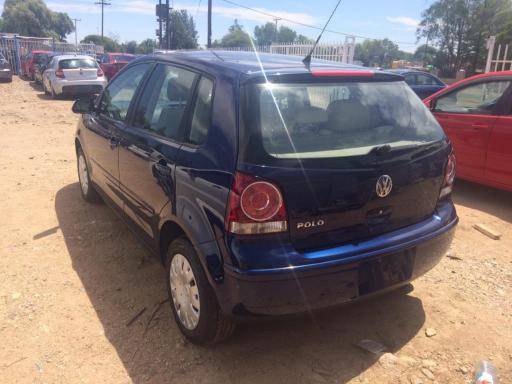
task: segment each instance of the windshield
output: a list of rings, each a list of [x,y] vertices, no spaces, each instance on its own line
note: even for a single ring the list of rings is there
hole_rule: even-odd
[[[112,58],[113,61],[116,62],[128,62],[134,59],[134,57],[129,55],[114,55]]]
[[[68,69],[89,68],[97,68],[97,62],[92,59],[68,59],[64,60],[59,61],[59,68],[62,69]]]
[[[444,139],[444,133],[435,119],[419,99],[404,82],[371,82],[365,83],[348,82],[324,84],[253,84],[247,86],[246,101],[243,113],[246,127],[251,131],[251,141],[255,138],[261,142],[260,146],[266,154],[276,158],[327,158],[366,155],[376,146],[388,145],[392,148],[420,145]]]

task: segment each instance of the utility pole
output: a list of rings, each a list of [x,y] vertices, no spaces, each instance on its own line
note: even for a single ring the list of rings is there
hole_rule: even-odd
[[[104,35],[104,7],[107,6],[111,5],[112,4],[104,0],[100,0],[100,1],[94,3],[97,5],[101,5],[101,13],[102,17],[101,22],[101,39],[103,43]]]
[[[278,17],[274,17],[276,31],[275,36],[275,41],[277,44],[278,40],[278,21],[282,20],[282,18]]]
[[[162,7],[162,0],[159,0],[159,4],[157,10],[157,14],[159,26],[158,36],[159,38],[159,48],[162,49],[162,36],[163,38],[162,29],[162,19],[160,16],[159,11]]]
[[[211,48],[212,44],[211,40],[212,32],[212,0],[208,0],[208,22],[207,41],[207,47],[210,48]]]
[[[170,41],[171,43],[170,34],[170,0],[166,0],[166,17],[165,21],[166,29],[166,49],[169,50],[170,48]]]
[[[71,20],[75,21],[74,22],[75,30],[75,45],[78,50],[78,46],[77,29],[77,22],[79,22],[82,20],[80,19],[75,18]]]

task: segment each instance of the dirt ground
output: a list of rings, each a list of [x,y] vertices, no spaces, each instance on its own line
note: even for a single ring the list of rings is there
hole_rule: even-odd
[[[77,181],[73,138],[77,117],[71,113],[71,100],[48,100],[36,86],[15,78],[12,84],[0,84],[0,341],[0,383],[292,383],[471,383],[473,364],[482,359],[492,360],[504,384],[512,382],[512,194],[462,182],[457,183],[455,195],[460,221],[453,248],[437,267],[414,283],[415,290],[407,295],[394,293],[372,300],[310,315],[240,325],[230,341],[213,348],[196,347],[182,340],[167,304],[157,311],[153,321],[148,321],[157,304],[166,298],[163,270],[108,207],[101,205],[89,205],[81,199]],[[370,339],[387,346],[389,353],[380,358],[355,346],[361,339]],[[483,223],[501,232],[503,239],[495,241],[472,229],[475,223]],[[144,308],[145,312],[130,326],[126,323]],[[426,337],[426,328],[433,328],[434,337]]]

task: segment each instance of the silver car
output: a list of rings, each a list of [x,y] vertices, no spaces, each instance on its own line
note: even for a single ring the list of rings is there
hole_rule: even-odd
[[[107,84],[107,80],[97,62],[92,58],[88,56],[72,55],[63,55],[53,57],[43,75],[43,88],[46,94],[50,94],[52,98],[62,95],[72,95],[100,93],[104,89]]]
[[[2,54],[1,52],[0,54],[0,80],[4,80],[10,82],[12,81],[12,71],[10,67],[9,63]]]

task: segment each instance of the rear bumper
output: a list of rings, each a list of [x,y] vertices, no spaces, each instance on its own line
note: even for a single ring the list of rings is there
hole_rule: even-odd
[[[0,79],[5,80],[11,80],[13,76],[12,71],[9,69],[0,69]]]
[[[280,315],[298,313],[337,305],[373,294],[402,286],[427,272],[439,262],[450,246],[458,220],[453,207],[450,203],[452,213],[442,221],[436,214],[434,220],[443,222],[436,229],[418,237],[411,233],[414,238],[392,245],[382,243],[380,247],[354,253],[350,257],[340,252],[342,247],[322,251],[339,253],[337,258],[329,257],[329,261],[321,261],[300,266],[260,270],[241,270],[225,265],[225,279],[217,291],[221,307],[226,313],[264,315]],[[392,239],[398,233],[389,233],[387,239]],[[427,220],[417,225],[427,224]],[[365,247],[361,242],[357,247]]]
[[[55,83],[52,80],[52,84],[54,91],[58,94],[87,94],[100,93],[105,87],[108,81],[104,80],[78,81],[67,81],[63,80]]]

